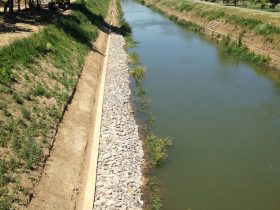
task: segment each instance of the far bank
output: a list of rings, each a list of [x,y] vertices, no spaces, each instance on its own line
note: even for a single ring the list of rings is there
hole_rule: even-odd
[[[202,2],[196,2],[185,0],[145,0],[140,2],[158,11],[184,27],[197,32],[202,33],[223,45],[228,53],[242,57],[242,59],[259,64],[257,65],[268,67],[268,69],[275,69],[279,70],[280,58],[280,17],[274,14],[243,10],[241,9]]]

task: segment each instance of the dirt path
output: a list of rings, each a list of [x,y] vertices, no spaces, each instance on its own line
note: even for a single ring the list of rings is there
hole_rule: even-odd
[[[26,38],[32,35],[33,33],[38,32],[50,23],[42,22],[40,20],[40,14],[48,15],[48,17],[56,18],[57,15],[68,15],[72,12],[70,11],[72,10],[60,11],[56,14],[47,14],[49,11],[45,9],[41,11],[43,13],[30,13],[30,11],[24,11],[18,17],[17,14],[11,19],[5,22],[4,21],[1,16],[0,19],[0,47],[2,47],[10,44],[16,40]],[[27,15],[23,17],[22,17],[25,12],[27,13]],[[70,3],[74,2],[76,0],[71,0]],[[1,8],[2,10],[4,9],[0,7],[0,11],[1,13]],[[15,10],[16,12],[16,7]]]
[[[41,179],[35,191],[34,197],[29,205],[27,209],[34,210],[63,210],[80,209],[76,207],[77,203],[82,203],[78,200],[83,199],[85,181],[87,174],[89,162],[89,154],[92,144],[91,140],[95,121],[96,109],[99,91],[100,79],[103,69],[103,61],[107,43],[108,35],[101,31],[98,38],[94,45],[95,50],[90,52],[86,59],[84,68],[81,76],[79,80],[76,92],[59,128],[50,157],[48,160]]]
[[[40,30],[44,27],[42,24],[35,24],[35,22],[29,21],[15,23],[11,22],[10,24],[8,20],[8,22],[4,22],[3,17],[0,17],[0,47],[2,47],[8,45],[14,41],[19,39],[26,38],[33,34],[34,32],[38,32]],[[3,6],[0,7],[0,12],[4,12]],[[14,11],[17,11],[17,5],[14,6]],[[25,8],[24,5],[21,5],[21,8]]]
[[[23,23],[9,24],[11,23],[4,23],[0,21],[0,47],[6,46],[7,45],[18,39],[20,39],[28,37],[34,33],[34,32],[38,32],[39,30],[43,28],[43,26],[41,25],[35,25]]]
[[[209,2],[197,0],[193,0],[198,3],[212,5],[220,7],[225,7],[229,8],[233,10],[241,10],[255,14],[261,14],[275,16],[280,16],[280,13],[265,11],[257,10],[246,8],[241,7],[237,6],[228,6],[221,4],[213,2]]]
[[[53,149],[46,165],[44,172],[37,188],[33,199],[27,209],[34,210],[36,209],[41,210],[61,210],[65,209],[70,210],[75,208],[77,196],[79,192],[81,180],[81,176],[85,157],[85,153],[88,143],[88,138],[94,122],[96,98],[99,88],[99,83],[103,58],[102,52],[104,52],[104,43],[106,43],[107,35],[101,32],[99,37],[95,44],[96,49],[100,52],[91,52],[87,57],[83,72],[79,81],[77,89],[72,102],[69,106],[68,110],[65,114],[56,137]]]

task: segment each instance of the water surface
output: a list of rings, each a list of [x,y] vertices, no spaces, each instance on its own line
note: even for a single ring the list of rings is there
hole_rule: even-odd
[[[259,68],[224,53],[224,51],[197,34],[184,30],[164,17],[137,3],[130,1],[122,1],[126,20],[132,25],[135,40],[140,43],[135,51],[139,53],[142,65],[147,66],[148,74],[145,83],[149,92],[148,97],[152,99],[152,112],[156,118],[156,128],[160,135],[169,136],[173,139],[174,145],[169,151],[168,162],[158,172],[160,186],[163,190],[164,209],[169,210],[280,210],[280,87],[263,73],[264,69]]]

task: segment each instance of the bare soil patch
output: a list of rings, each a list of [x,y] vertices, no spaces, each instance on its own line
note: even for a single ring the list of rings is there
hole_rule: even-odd
[[[61,11],[63,10],[54,11],[50,11],[46,8],[43,8],[39,11],[28,9],[26,9],[20,12],[15,11],[14,15],[4,19],[3,16],[0,16],[0,47],[6,46],[16,40],[22,39],[28,37],[34,33],[39,31],[49,24],[56,20],[61,16],[70,14],[71,10]],[[0,14],[2,9],[4,8],[0,8]]]

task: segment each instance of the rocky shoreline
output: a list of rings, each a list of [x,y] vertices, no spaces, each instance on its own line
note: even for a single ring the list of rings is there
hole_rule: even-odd
[[[130,101],[131,94],[130,85],[128,59],[127,55],[124,49],[124,40],[122,36],[117,34],[112,34],[110,44],[107,70],[107,74],[105,82],[105,88],[101,128],[101,134],[100,138],[97,171],[96,189],[94,205],[94,209],[142,209],[143,204],[141,188],[142,186],[142,174],[141,169],[144,159],[144,155],[142,143],[139,137],[138,128]]]

